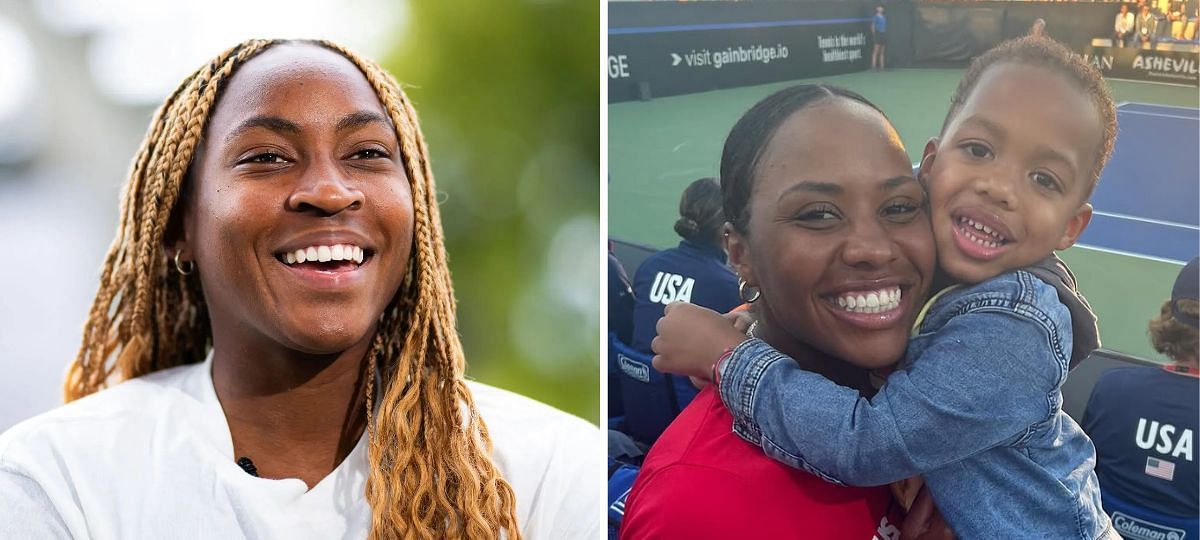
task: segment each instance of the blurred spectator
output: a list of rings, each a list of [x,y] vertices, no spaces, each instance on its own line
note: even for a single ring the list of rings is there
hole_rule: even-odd
[[[1183,38],[1187,40],[1194,40],[1196,37],[1196,30],[1197,20],[1200,19],[1200,3],[1196,0],[1188,0],[1185,4],[1185,22]]]
[[[721,233],[724,222],[720,187],[714,178],[703,178],[692,183],[684,190],[680,203],[680,218],[673,228],[683,239],[677,247],[661,251],[646,259],[637,269],[634,279],[635,302],[633,348],[650,353],[658,319],[662,317],[664,306],[675,301],[684,301],[721,312],[727,312],[741,303],[737,293],[737,277],[726,263],[726,254],[722,246]]]
[[[1169,36],[1174,39],[1182,39],[1184,34],[1187,18],[1185,10],[1186,6],[1184,0],[1172,0],[1169,5],[1167,16],[1167,23],[1169,26]]]
[[[872,69],[877,69],[881,70],[885,69],[885,51],[887,43],[886,35],[887,21],[884,15],[884,7],[878,4],[875,8],[875,14],[872,18],[871,29],[871,33],[873,42],[872,63]]]
[[[1032,24],[1029,31],[1029,35],[1034,36],[1045,36],[1045,30],[1046,24],[1045,20],[1041,18],[1037,18]]]
[[[1139,47],[1148,48],[1153,48],[1156,39],[1157,20],[1150,10],[1150,6],[1144,4],[1140,4],[1140,12],[1135,21],[1134,33]]]
[[[1200,281],[1200,258],[1195,258],[1186,265],[1176,280],[1170,301],[1164,302],[1159,316],[1150,321],[1149,332],[1153,347],[1175,363],[1160,367],[1128,367],[1109,370],[1096,382],[1085,412],[1083,427],[1095,444],[1098,456],[1096,470],[1105,498],[1106,509],[1111,513],[1109,496],[1155,513],[1195,520],[1200,513],[1199,490],[1200,470],[1195,462],[1196,434],[1200,427],[1200,405],[1197,401],[1200,384],[1197,374],[1198,325]]]
[[[1119,8],[1119,12],[1116,16],[1114,26],[1114,46],[1119,47],[1124,47],[1130,44],[1135,24],[1135,16],[1130,12],[1127,4],[1121,4]]]

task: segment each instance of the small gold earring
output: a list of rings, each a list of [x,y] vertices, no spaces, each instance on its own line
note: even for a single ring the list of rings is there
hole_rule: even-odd
[[[192,274],[195,269],[195,262],[190,260],[182,261],[180,259],[181,250],[177,250],[173,259],[176,270],[182,275],[186,276]]]
[[[739,277],[738,284],[738,294],[740,299],[747,304],[751,304],[760,298],[761,294],[761,290],[755,289],[753,297],[747,298],[745,294],[745,290],[748,285],[746,281]]]

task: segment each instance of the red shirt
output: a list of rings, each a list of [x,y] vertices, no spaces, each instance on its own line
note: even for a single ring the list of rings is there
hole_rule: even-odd
[[[898,540],[902,514],[888,487],[862,488],[836,486],[809,474],[774,461],[732,432],[733,418],[710,387],[701,392],[660,437],[648,455],[628,498],[620,535],[623,540],[658,539],[726,539],[733,538],[885,540]]]

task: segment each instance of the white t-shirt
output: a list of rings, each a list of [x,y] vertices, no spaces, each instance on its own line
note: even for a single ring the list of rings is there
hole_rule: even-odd
[[[125,382],[19,424],[0,436],[0,538],[97,540],[138,539],[365,539],[372,515],[364,494],[368,463],[365,436],[339,466],[310,490],[301,479],[272,480],[250,476],[235,463],[229,429],[213,388],[211,361],[162,371]],[[603,437],[595,426],[545,405],[506,391],[471,381],[473,397],[493,441],[495,462],[516,493],[518,525],[526,539],[600,539],[604,534]]]
[[[1114,29],[1116,32],[1125,33],[1132,31],[1135,24],[1135,17],[1133,13],[1128,12],[1124,14],[1118,13],[1116,16],[1114,24]]]

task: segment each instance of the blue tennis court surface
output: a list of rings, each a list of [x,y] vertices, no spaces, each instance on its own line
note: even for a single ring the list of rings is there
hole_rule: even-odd
[[[1200,248],[1200,116],[1199,109],[1123,102],[1117,109],[1118,135],[1112,157],[1093,196],[1094,216],[1077,245],[1085,248],[1120,253],[1181,264],[1195,256]]]

